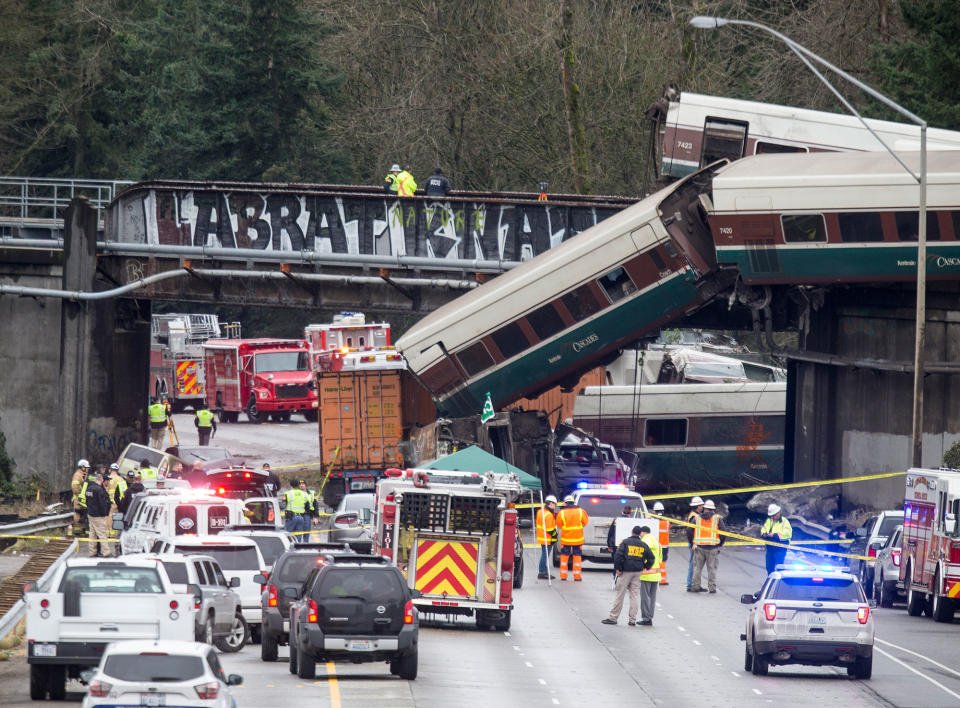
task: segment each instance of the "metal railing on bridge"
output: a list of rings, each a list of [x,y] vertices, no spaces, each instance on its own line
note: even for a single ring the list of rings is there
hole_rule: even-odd
[[[0,227],[23,227],[61,231],[64,211],[74,197],[85,196],[98,213],[98,221],[102,226],[106,208],[118,193],[133,182],[118,180],[63,179],[4,176],[0,178]]]

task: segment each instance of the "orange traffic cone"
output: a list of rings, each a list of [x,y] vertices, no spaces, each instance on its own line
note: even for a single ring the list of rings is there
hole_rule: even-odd
[[[659,585],[668,585],[666,565],[665,561],[661,561],[661,563],[659,567],[660,571],[660,578]]]

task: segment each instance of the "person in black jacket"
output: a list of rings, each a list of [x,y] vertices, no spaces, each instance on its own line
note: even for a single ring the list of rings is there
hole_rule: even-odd
[[[617,525],[615,519],[614,521],[610,526],[607,537],[607,545],[608,551],[612,554],[614,554],[616,547],[616,531]],[[632,509],[629,505],[625,505],[621,512],[621,517],[630,517],[633,513]],[[618,576],[616,571],[614,568],[613,573],[615,583]]]
[[[126,514],[132,501],[134,495],[145,491],[144,485],[141,482],[139,476],[134,470],[127,473],[127,489],[117,504],[119,512]]]
[[[103,485],[103,473],[99,471],[93,475],[93,482],[87,485],[86,494],[86,504],[90,530],[89,535],[89,557],[105,557],[111,555],[108,548],[109,522],[111,502],[108,494]]]
[[[450,189],[450,185],[448,179],[444,176],[440,167],[436,167],[433,175],[427,179],[426,186],[426,195],[430,197],[445,197]]]
[[[602,620],[602,624],[615,625],[621,612],[625,595],[629,591],[630,599],[628,611],[628,626],[635,626],[638,611],[641,575],[655,564],[655,556],[647,544],[642,541],[640,537],[643,529],[639,526],[634,526],[630,537],[621,542],[614,555],[614,568],[617,575],[616,596],[608,618]]]

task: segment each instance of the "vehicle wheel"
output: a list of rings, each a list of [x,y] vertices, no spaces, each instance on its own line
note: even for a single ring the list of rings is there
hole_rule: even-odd
[[[513,589],[518,589],[522,588],[524,579],[523,575],[524,569],[523,556],[521,555],[518,563],[515,563],[514,567],[513,584]]]
[[[245,411],[247,415],[249,422],[255,424],[260,424],[265,420],[266,416],[261,412],[259,410],[256,403],[256,399],[255,395],[251,395],[246,408]]]
[[[46,698],[48,689],[48,666],[44,665],[30,664],[30,696],[32,700],[43,700]]]
[[[418,673],[418,653],[416,650],[411,653],[398,658],[391,662],[391,670],[393,667],[395,661],[396,663],[396,675],[405,680],[415,680]]]
[[[749,651],[749,647],[745,643],[744,658],[744,672],[752,672],[753,664],[753,658]]]
[[[932,617],[933,604],[931,600],[931,596],[929,596],[925,593],[922,593],[923,601],[923,614],[928,617]]]
[[[931,602],[931,611],[934,621],[944,623],[952,623],[954,616],[954,603],[952,599],[943,597],[938,591],[941,586],[939,571],[935,574],[934,591]]]
[[[316,675],[316,662],[314,657],[302,651],[297,650],[297,676],[302,679],[314,679]]]
[[[295,675],[298,673],[298,665],[297,658],[298,652],[292,640],[292,632],[291,634],[291,638],[288,642],[289,652],[289,673]]]
[[[209,614],[203,627],[198,634],[197,641],[211,645],[214,643],[214,618],[213,614]]]
[[[254,625],[250,627],[250,636],[249,640],[251,644],[259,644],[261,640],[262,632],[262,625]]]
[[[222,651],[226,653],[234,653],[240,651],[247,642],[249,638],[249,629],[247,624],[241,613],[238,612],[235,616],[234,624],[229,632],[225,637],[216,640],[216,646]]]
[[[889,608],[893,606],[896,594],[895,581],[891,582],[884,582],[882,575],[879,590],[879,605],[885,608]]]
[[[507,610],[508,611],[504,611],[504,618],[496,621],[492,624],[493,629],[497,631],[509,631],[511,624],[511,611]]]
[[[871,679],[872,673],[872,656],[868,657],[857,657],[854,664],[850,669],[849,673],[855,678],[863,680]]]
[[[757,654],[753,658],[752,674],[760,676],[764,676],[768,674],[769,665],[769,661],[765,655]]]
[[[275,662],[278,658],[278,646],[277,639],[268,633],[263,631],[261,638],[261,660],[267,662]]]
[[[491,624],[488,618],[485,610],[477,609],[475,615],[475,620],[476,626],[478,630],[484,630],[491,626]]]
[[[307,422],[313,423],[318,421],[318,410],[308,410],[303,412],[304,417]]]
[[[51,700],[62,701],[66,699],[66,666],[60,665],[49,666],[47,675],[49,695]]]
[[[919,592],[915,591],[912,583],[910,579],[912,577],[908,572],[907,577],[907,611],[910,616],[919,617],[923,612],[923,606],[925,603],[925,596]]]

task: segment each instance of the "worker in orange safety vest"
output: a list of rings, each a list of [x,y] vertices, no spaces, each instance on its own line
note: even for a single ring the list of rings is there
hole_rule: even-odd
[[[659,584],[668,585],[667,579],[666,562],[668,558],[671,526],[670,521],[665,518],[660,518],[659,537],[659,544],[662,550],[662,559],[660,563],[660,577]],[[666,512],[662,502],[658,501],[654,503],[653,510],[654,514],[662,516]]]
[[[561,547],[560,560],[560,580],[566,580],[568,559],[572,556],[572,568],[574,581],[582,581],[582,547],[585,541],[584,528],[589,524],[589,517],[584,510],[576,506],[573,495],[567,495],[564,499],[565,506],[556,514],[556,523],[559,533]]]
[[[706,566],[708,575],[708,593],[716,593],[716,577],[719,551],[725,540],[719,531],[724,531],[725,527],[716,512],[715,502],[709,499],[704,502],[703,512],[698,515],[693,532],[694,569],[693,574],[691,592],[705,592],[701,585],[701,577],[704,566]]]
[[[548,550],[557,540],[557,531],[555,517],[557,506],[557,498],[553,495],[549,495],[544,499],[545,505],[536,512],[535,525],[536,541],[541,550],[538,575],[538,579],[549,579],[547,560]]]

